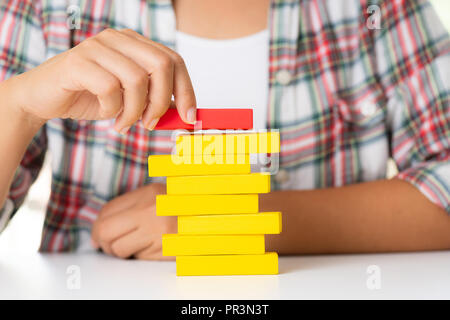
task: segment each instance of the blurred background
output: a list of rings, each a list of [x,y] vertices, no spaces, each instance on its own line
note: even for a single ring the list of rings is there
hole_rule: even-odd
[[[42,227],[45,216],[45,210],[50,191],[51,181],[51,175],[50,166],[51,156],[47,154],[44,166],[37,180],[30,190],[24,204],[16,214],[2,234],[0,234],[0,251],[8,251],[25,253],[37,251],[40,242]],[[441,20],[450,32],[450,0],[431,0]],[[397,171],[394,163],[390,161],[387,172],[387,177],[391,177],[395,175]]]

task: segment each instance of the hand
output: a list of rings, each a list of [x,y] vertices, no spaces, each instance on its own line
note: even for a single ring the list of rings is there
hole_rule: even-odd
[[[177,217],[160,217],[156,216],[156,195],[165,193],[165,185],[155,183],[137,189],[120,196],[107,203],[102,209],[99,214],[98,219],[94,222],[92,230],[92,241],[94,246],[101,248],[105,253],[122,258],[128,258],[133,256],[138,259],[151,260],[173,260],[175,257],[162,257],[162,234],[171,233],[177,233]]]
[[[124,133],[140,118],[144,126],[149,130],[153,129],[170,104],[172,95],[174,96],[174,103],[181,117],[185,122],[194,123],[196,118],[196,103],[194,91],[183,59],[171,49],[150,40],[131,30],[120,30],[106,29],[97,35],[82,42],[75,47],[50,59],[37,67],[16,77],[16,100],[21,111],[43,121],[53,118],[67,118],[89,120],[116,119],[115,128],[118,132]]]

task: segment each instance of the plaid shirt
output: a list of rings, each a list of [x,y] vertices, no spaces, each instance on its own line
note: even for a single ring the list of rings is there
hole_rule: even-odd
[[[332,187],[385,178],[387,160],[391,155],[401,172],[396,177],[412,183],[432,201],[450,212],[450,38],[429,3],[421,0],[370,1],[366,0],[304,0],[300,1],[272,1],[269,16],[270,44],[268,114],[267,128],[279,128],[281,135],[280,175],[273,179],[273,189],[306,189]],[[50,151],[52,158],[52,186],[40,251],[74,251],[80,244],[81,234],[90,232],[91,226],[103,204],[118,195],[148,183],[146,158],[150,154],[169,153],[173,144],[169,132],[149,132],[139,125],[134,125],[125,137],[113,131],[112,121],[82,121],[52,119],[37,135],[31,143],[16,173],[8,198],[17,210],[41,167],[46,149]],[[149,38],[175,48],[175,18],[170,0],[153,1],[135,0],[120,1],[92,0],[69,1],[63,0],[32,1],[4,0],[0,2],[0,81],[35,67],[44,61],[108,27],[134,29]],[[80,28],[70,31],[67,23],[69,2],[79,6]]]

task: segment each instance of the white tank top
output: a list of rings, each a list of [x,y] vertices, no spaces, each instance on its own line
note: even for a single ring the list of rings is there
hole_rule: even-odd
[[[265,30],[252,35],[234,39],[218,40],[197,37],[177,31],[176,36],[176,50],[184,59],[191,77],[197,100],[198,108],[254,108],[254,129],[265,129],[267,120],[269,51],[269,31]]]

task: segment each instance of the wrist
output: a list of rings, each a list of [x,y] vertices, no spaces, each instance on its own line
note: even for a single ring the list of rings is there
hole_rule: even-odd
[[[23,84],[23,78],[21,74],[20,76],[13,77],[1,83],[0,84],[0,96],[3,102],[1,108],[3,109],[3,113],[12,121],[19,121],[25,129],[29,129],[36,132],[45,124],[46,120],[38,117],[26,111],[25,103],[22,99],[26,96],[22,90],[26,90]]]

